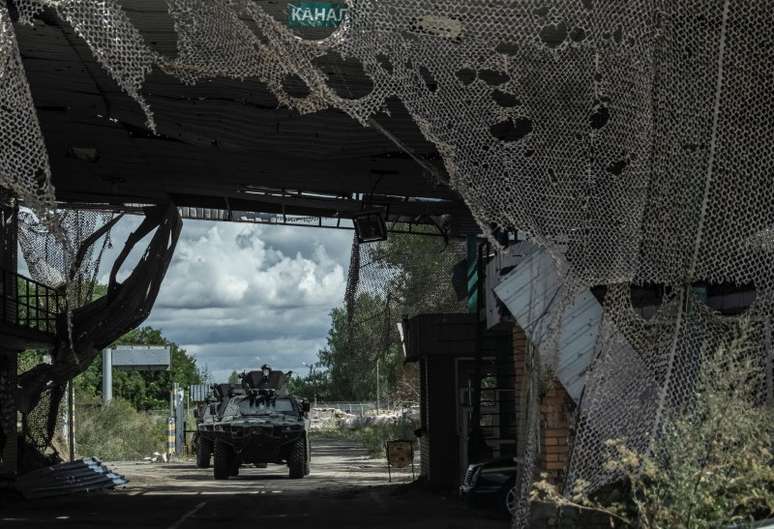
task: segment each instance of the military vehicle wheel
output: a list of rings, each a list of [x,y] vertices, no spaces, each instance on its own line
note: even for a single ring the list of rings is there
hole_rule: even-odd
[[[197,445],[196,466],[199,468],[209,468],[210,466],[212,449],[212,443],[211,441],[200,436],[198,439]]]
[[[299,479],[304,477],[306,468],[306,444],[304,439],[300,438],[295,442],[291,448],[288,459],[289,473],[289,479]]]
[[[305,453],[306,456],[304,460],[304,476],[308,476],[311,472],[310,465],[310,460],[311,458],[309,453]],[[310,451],[311,453],[311,444],[307,444],[307,445],[306,449]]]
[[[231,473],[233,463],[232,460],[234,457],[234,452],[231,446],[224,442],[216,439],[214,450],[214,477],[216,480],[227,479]]]

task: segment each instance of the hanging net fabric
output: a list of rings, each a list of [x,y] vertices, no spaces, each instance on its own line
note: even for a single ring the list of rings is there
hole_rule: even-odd
[[[48,156],[39,125],[35,108],[16,41],[14,29],[5,5],[0,5],[0,187],[10,190],[32,207],[43,213],[54,204],[54,191],[52,186]]]
[[[42,222],[30,209],[19,213],[18,240],[20,249],[33,279],[58,291],[63,294],[61,307],[47,307],[66,314],[68,319],[68,341],[73,344],[71,311],[91,301],[97,281],[103,252],[110,243],[109,232],[84,252],[79,263],[77,256],[82,243],[111,218],[109,214],[92,211],[66,210],[49,210],[47,222]],[[41,455],[53,447],[56,434],[62,432],[62,416],[61,405],[65,390],[65,385],[57,385],[46,389],[33,409],[24,415],[23,432],[25,442]]]
[[[82,243],[95,233],[98,229],[110,220],[111,214],[97,211],[85,210],[60,210],[53,210],[49,220],[55,223],[53,227],[44,223],[30,210],[20,211],[18,237],[19,245],[32,278],[48,286],[67,292],[67,300],[70,310],[78,307],[91,300],[93,289],[97,281],[102,256],[105,248],[111,244],[109,231],[95,243],[86,248],[79,263],[77,256]]]
[[[345,299],[348,332],[353,337],[370,339],[373,343],[358,343],[358,347],[370,348],[376,354],[384,354],[392,345],[400,346],[397,325],[404,317],[409,318],[424,312],[461,312],[466,310],[465,304],[457,299],[451,282],[454,266],[465,257],[464,245],[456,241],[445,241],[428,230],[428,233],[391,233],[387,241],[373,242],[360,244],[355,236],[354,240]]]
[[[770,36],[761,31],[774,15],[764,4],[739,1],[702,2],[566,0],[513,3],[407,0],[394,2],[358,1],[351,3],[348,18],[336,32],[322,41],[305,41],[250,0],[167,0],[178,37],[179,56],[166,59],[153,51],[116,1],[16,0],[22,22],[44,7],[53,8],[76,30],[120,86],[153,117],[141,94],[144,78],[156,66],[188,82],[219,76],[261,79],[283,104],[306,113],[334,106],[366,125],[391,96],[401,99],[426,136],[437,144],[451,179],[483,226],[518,227],[568,260],[577,279],[586,285],[647,281],[682,284],[697,279],[736,282],[753,281],[761,274],[757,246],[771,238],[770,147],[772,136],[768,67]],[[332,87],[319,59],[337,54],[362,68],[372,90],[357,98]],[[12,31],[4,11],[3,53],[11,60],[12,79],[23,79]],[[284,82],[289,76],[300,78],[310,90],[306,98],[288,95]],[[5,98],[17,115],[32,111],[29,97]],[[35,129],[35,119],[4,121],[4,128]],[[17,143],[22,151],[38,152],[38,140]],[[45,173],[45,150],[39,164]]]
[[[251,0],[166,0],[178,38],[178,56],[165,58],[153,51],[118,3],[112,0],[16,0],[21,22],[27,21],[42,8],[53,9],[72,26],[119,85],[146,111],[150,127],[157,126],[141,92],[145,77],[156,67],[189,84],[214,77],[257,78],[285,105],[304,114],[335,107],[366,126],[389,98],[398,98],[442,156],[452,186],[461,194],[485,232],[493,226],[522,230],[567,266],[570,290],[609,284],[605,307],[605,328],[584,400],[571,475],[603,484],[595,453],[606,436],[628,432],[640,446],[646,446],[664,413],[679,408],[690,393],[700,355],[728,332],[726,323],[697,299],[688,286],[697,281],[755,285],[756,296],[748,314],[761,321],[771,316],[774,283],[770,263],[774,240],[774,187],[771,182],[774,135],[770,63],[774,58],[773,11],[767,2],[743,0],[568,0],[507,2],[456,0],[352,0],[347,18],[331,36],[319,41],[304,40]],[[0,7],[0,40],[3,148],[2,182],[27,198],[51,198],[47,164],[7,12]],[[624,284],[648,282],[673,286],[676,293],[649,322],[634,313]],[[333,82],[320,61],[325,57],[356,65],[368,80],[365,94]],[[286,90],[290,79],[307,87],[302,93]],[[617,402],[626,412],[613,418],[609,402]]]

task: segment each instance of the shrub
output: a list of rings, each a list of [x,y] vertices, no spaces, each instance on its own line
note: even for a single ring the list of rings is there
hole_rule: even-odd
[[[731,524],[741,527],[754,520],[769,517],[774,511],[774,413],[759,402],[760,389],[765,382],[760,366],[751,361],[743,332],[729,344],[721,347],[702,365],[692,401],[683,412],[667,421],[663,433],[650,453],[641,454],[629,448],[624,440],[611,440],[606,443],[612,454],[605,468],[624,477],[628,487],[628,498],[620,502],[611,502],[592,497],[586,483],[577,483],[570,498],[563,497],[555,486],[544,479],[535,485],[531,499],[545,501],[560,507],[567,507],[604,513],[621,524],[641,529],[705,529],[726,527]]]
[[[357,438],[369,452],[373,456],[383,456],[385,453],[385,444],[387,441],[400,439],[409,440],[415,440],[414,432],[418,427],[416,419],[409,413],[403,413],[395,417],[389,417],[382,420],[378,420],[355,431]]]
[[[417,415],[409,408],[408,408],[394,414],[390,413],[375,416],[371,415],[360,417],[349,417],[343,421],[327,421],[325,429],[318,429],[311,432],[313,438],[324,439],[344,439],[361,443],[369,452],[372,457],[383,457],[385,453],[385,442],[398,439],[409,440],[415,440],[414,431],[419,427]]]
[[[147,413],[139,412],[126,400],[116,399],[104,405],[96,399],[90,399],[86,402],[80,402],[76,409],[75,435],[77,452],[80,457],[94,456],[104,460],[126,460],[141,459],[156,451],[165,452],[167,424],[163,417],[155,417]]]

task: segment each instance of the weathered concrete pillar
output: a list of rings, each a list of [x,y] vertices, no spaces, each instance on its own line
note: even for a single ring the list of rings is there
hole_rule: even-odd
[[[18,205],[6,191],[0,189],[0,304],[0,324],[15,323],[17,314],[17,284],[16,279],[17,265]]]
[[[18,440],[16,394],[18,351],[0,350],[0,475],[13,476],[18,472]]]

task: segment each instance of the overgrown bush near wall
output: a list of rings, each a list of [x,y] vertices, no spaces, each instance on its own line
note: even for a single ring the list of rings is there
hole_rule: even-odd
[[[359,442],[366,448],[373,457],[383,457],[385,453],[384,445],[386,441],[395,440],[415,440],[415,430],[419,428],[419,417],[412,409],[406,409],[398,412],[387,413],[380,415],[368,415],[361,417],[351,417],[352,421],[347,421],[332,428],[321,429],[312,431],[313,438],[340,439]]]
[[[531,498],[535,501],[545,501],[560,507],[604,513],[619,526],[647,529],[719,529],[731,526],[743,528],[751,521],[774,517],[774,413],[761,399],[761,389],[766,383],[761,365],[751,360],[745,335],[743,331],[739,337],[717,351],[702,367],[691,405],[681,414],[666,421],[663,434],[656,442],[652,453],[640,454],[628,447],[625,440],[611,440],[606,444],[611,453],[606,470],[620,475],[629,493],[622,501],[611,502],[592,495],[585,483],[577,483],[569,498],[561,495],[559,489],[545,479],[536,484]]]
[[[156,452],[165,452],[167,424],[162,417],[143,412],[138,412],[127,400],[115,399],[105,406],[98,398],[79,402],[76,408],[75,432],[76,436],[76,450],[79,457],[95,456],[104,460],[139,460]]]
[[[393,419],[374,422],[355,430],[356,437],[369,452],[373,456],[384,456],[385,452],[385,442],[393,440],[415,440],[415,436],[414,431],[420,426],[415,418],[409,414],[403,414]]]

